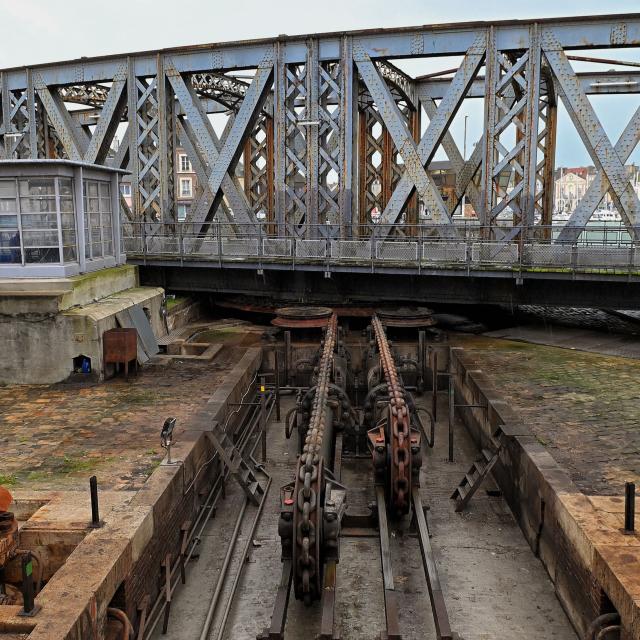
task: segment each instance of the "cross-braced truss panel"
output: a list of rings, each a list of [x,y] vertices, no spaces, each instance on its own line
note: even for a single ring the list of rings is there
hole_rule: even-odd
[[[219,221],[238,233],[251,232],[264,220],[270,234],[294,235],[311,240],[364,236],[374,228],[377,236],[412,234],[415,223],[431,226],[426,235],[456,240],[460,225],[454,218],[464,200],[478,219],[484,237],[500,243],[516,242],[521,252],[529,240],[576,242],[608,193],[631,239],[640,240],[640,202],[626,166],[640,140],[640,107],[615,142],[608,139],[588,97],[596,93],[620,93],[635,101],[640,90],[640,70],[624,63],[624,48],[640,44],[640,17],[623,15],[530,22],[359,32],[202,47],[0,71],[0,154],[4,159],[55,158],[116,166],[131,171],[131,221],[145,222],[145,233],[154,234],[161,223],[178,232],[174,177],[177,145],[185,149],[198,180],[187,221],[191,235],[201,238]],[[562,101],[595,166],[595,177],[562,231],[551,234],[555,174],[556,102]],[[468,157],[463,157],[461,140],[451,122],[467,99],[484,103],[483,131]],[[572,49],[617,49],[617,71],[574,71]],[[458,57],[458,67],[415,78],[401,70],[399,59]],[[210,118],[226,117],[225,131],[215,131]],[[434,158],[441,149],[448,160],[436,170]],[[421,128],[422,111],[429,121]]]

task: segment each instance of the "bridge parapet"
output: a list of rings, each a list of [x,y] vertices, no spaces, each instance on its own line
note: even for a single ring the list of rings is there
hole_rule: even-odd
[[[578,239],[571,242],[559,242],[562,225],[536,226],[529,229],[518,228],[517,240],[511,226],[500,226],[501,240],[495,240],[495,225],[490,228],[471,222],[457,224],[453,236],[439,236],[440,227],[432,225],[404,225],[400,234],[395,226],[393,235],[383,226],[371,225],[361,228],[357,237],[343,237],[340,225],[307,225],[303,229],[283,228],[280,232],[267,222],[256,225],[211,224],[204,234],[195,234],[189,224],[161,225],[129,224],[123,237],[123,250],[131,261],[148,263],[172,261],[216,263],[229,267],[317,270],[397,271],[418,274],[427,270],[456,271],[464,270],[493,276],[496,271],[518,272],[523,275],[542,272],[611,274],[640,276],[640,243],[633,240],[623,225],[592,224]]]

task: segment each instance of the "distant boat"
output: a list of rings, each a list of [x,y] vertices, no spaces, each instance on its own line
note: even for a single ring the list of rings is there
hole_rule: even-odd
[[[617,211],[611,211],[607,209],[597,209],[594,213],[591,220],[599,222],[621,222],[621,217]]]

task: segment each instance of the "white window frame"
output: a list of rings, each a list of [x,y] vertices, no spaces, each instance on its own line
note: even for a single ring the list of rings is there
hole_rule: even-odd
[[[184,221],[190,211],[191,204],[187,203],[178,203],[177,216],[179,221]],[[185,212],[185,216],[183,217],[180,216],[180,210],[182,207]]]
[[[187,154],[178,154],[179,168],[179,173],[192,173],[192,165],[189,159]],[[183,168],[183,163],[186,159],[186,167],[188,168]]]
[[[192,178],[180,178],[179,183],[179,198],[193,198],[193,182]],[[188,193],[185,193],[183,186],[185,184],[189,184]]]
[[[125,197],[131,197],[132,191],[132,185],[129,183],[121,183],[120,188],[121,186],[121,194]]]

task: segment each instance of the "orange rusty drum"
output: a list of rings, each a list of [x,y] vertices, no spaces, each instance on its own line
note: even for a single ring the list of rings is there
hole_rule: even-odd
[[[12,496],[10,492],[6,489],[0,485],[0,512],[4,512],[8,511],[9,506],[12,501]]]

